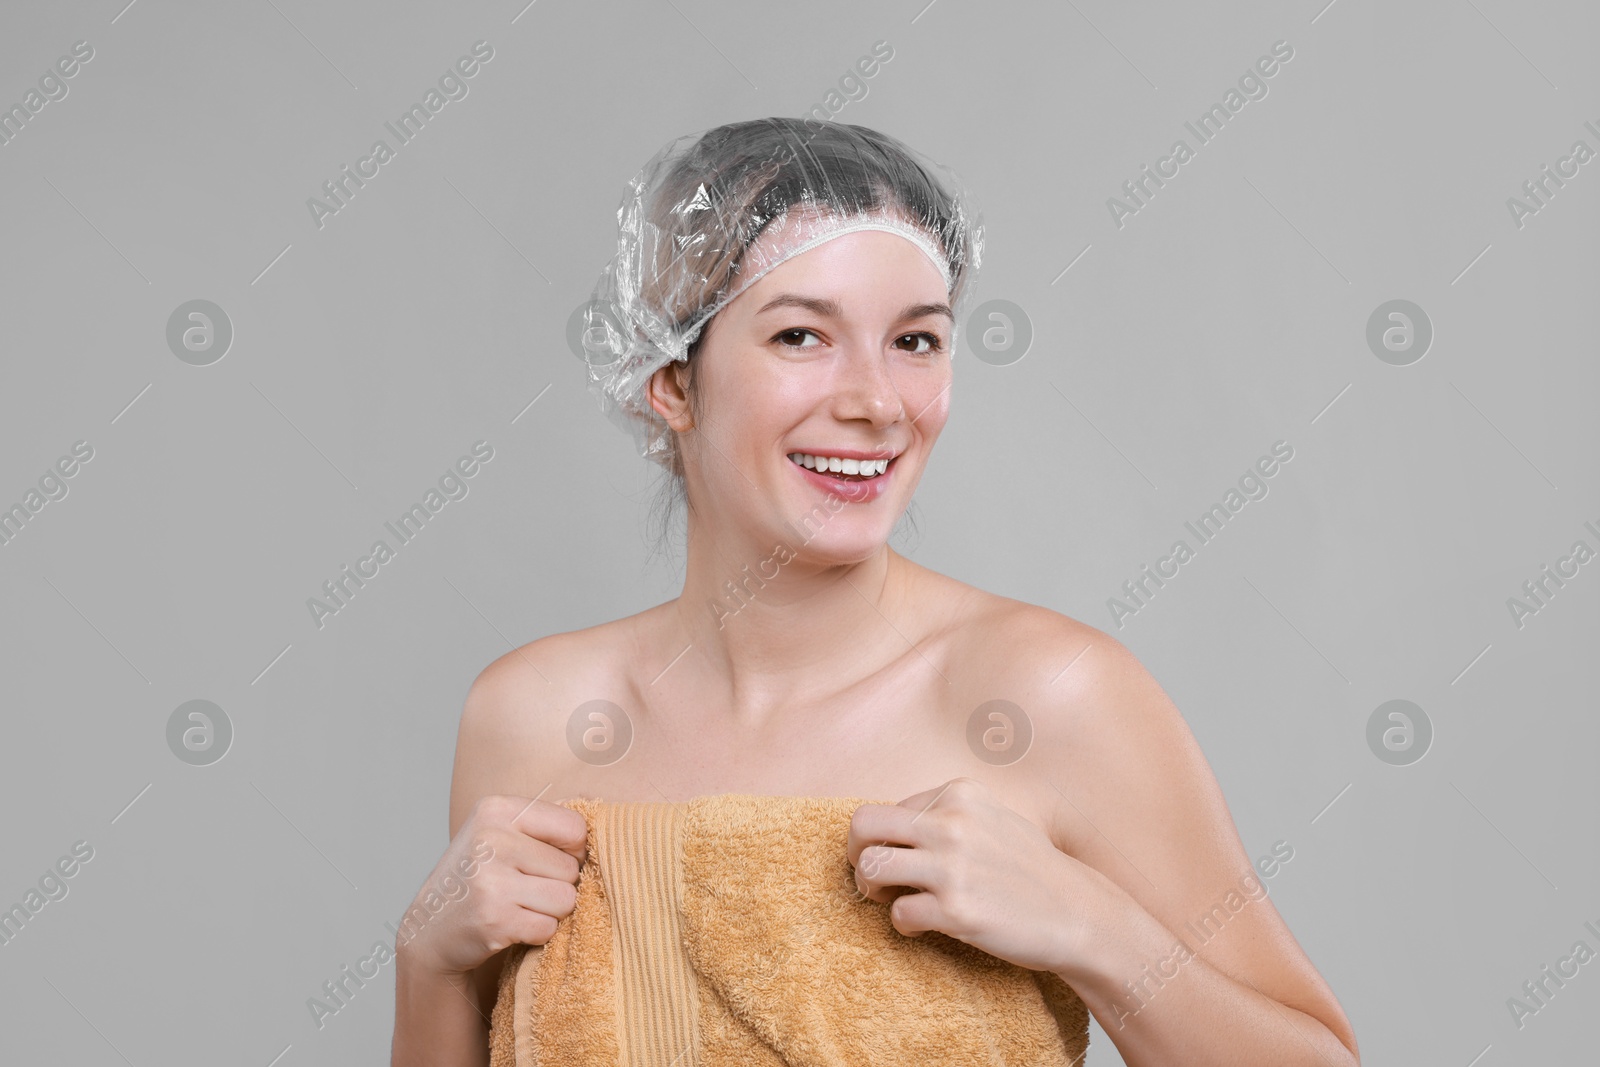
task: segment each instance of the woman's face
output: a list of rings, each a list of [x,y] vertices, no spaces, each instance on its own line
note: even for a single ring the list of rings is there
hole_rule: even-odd
[[[890,232],[860,231],[831,239],[773,269],[714,316],[697,354],[693,382],[700,411],[692,432],[680,438],[689,493],[698,515],[718,529],[733,523],[763,543],[806,541],[805,554],[844,563],[865,559],[885,543],[910,500],[949,411],[953,324],[942,274],[916,245]],[[841,478],[804,468],[793,456],[889,461],[883,474]]]

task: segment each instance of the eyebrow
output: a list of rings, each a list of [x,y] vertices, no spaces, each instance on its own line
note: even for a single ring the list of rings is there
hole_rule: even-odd
[[[805,309],[825,317],[844,318],[843,308],[838,302],[828,299],[807,297],[797,294],[785,293],[775,297],[756,311],[758,315],[780,307],[796,307]],[[930,315],[942,315],[954,322],[953,310],[944,302],[909,304],[895,321],[899,322],[921,318]]]

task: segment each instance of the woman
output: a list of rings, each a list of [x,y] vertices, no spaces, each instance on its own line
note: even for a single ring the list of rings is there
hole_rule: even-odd
[[[491,849],[464,898],[443,907],[398,947],[395,1064],[487,1063],[486,1028],[508,954],[552,942],[577,901],[593,830],[565,798],[686,804],[734,793],[747,799],[893,797],[899,802],[857,806],[838,845],[866,912],[887,914],[897,944],[954,939],[1016,969],[1059,977],[1101,1023],[1128,1064],[1359,1064],[1353,1033],[1336,1000],[1265,896],[1210,769],[1177,709],[1126,647],[1097,629],[1043,608],[987,593],[919,566],[888,547],[949,414],[955,329],[981,255],[981,225],[952,175],[893,139],[862,127],[768,118],[670,142],[634,180],[620,212],[619,252],[600,280],[587,342],[592,386],[602,405],[674,479],[688,500],[686,576],[681,596],[623,620],[537,640],[494,661],[471,686],[461,721],[450,810],[451,842],[424,891]],[[574,709],[612,708],[594,721],[629,735],[624,759],[596,758],[569,741]],[[1194,919],[1220,915],[1214,936],[1195,937]]]

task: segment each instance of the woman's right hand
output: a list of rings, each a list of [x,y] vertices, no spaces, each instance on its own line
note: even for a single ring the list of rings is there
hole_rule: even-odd
[[[583,816],[569,807],[518,796],[494,794],[480,798],[412,903],[400,926],[396,947],[426,969],[442,975],[466,975],[496,953],[514,943],[544,945],[553,934],[558,920],[574,910],[579,867],[586,857],[587,826]]]

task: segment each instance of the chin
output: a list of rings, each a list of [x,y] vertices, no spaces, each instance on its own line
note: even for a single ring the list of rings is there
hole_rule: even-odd
[[[883,549],[887,543],[891,529],[847,532],[825,529],[819,531],[808,541],[797,547],[796,554],[818,563],[836,565],[846,565],[864,562]]]

